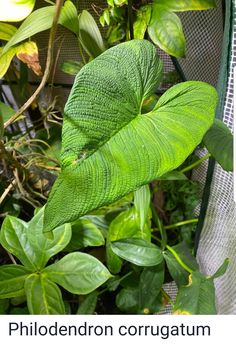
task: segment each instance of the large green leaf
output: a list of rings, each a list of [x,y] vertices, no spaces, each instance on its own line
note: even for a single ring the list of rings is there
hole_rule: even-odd
[[[0,298],[10,298],[24,295],[25,294],[24,287],[25,279],[29,276],[31,272],[29,270],[22,266],[18,265],[12,265],[14,264],[10,265],[4,265],[0,267]]]
[[[161,5],[167,8],[172,11],[181,11],[200,10],[205,10],[209,9],[214,8],[216,7],[216,3],[215,0],[167,0],[154,0],[154,3]]]
[[[83,10],[81,14],[79,16],[79,37],[80,41],[88,55],[94,58],[101,54],[105,49],[104,43],[99,29],[94,19],[91,14],[87,11]]]
[[[181,314],[204,315],[209,315],[216,314],[215,297],[215,289],[214,284],[212,278],[208,278],[202,275],[200,272],[196,271],[191,274],[189,278],[189,284],[179,289],[173,311],[174,311],[174,314]]]
[[[191,82],[181,83],[168,90],[159,100],[152,111],[143,115],[140,112],[144,99],[153,93],[161,79],[162,64],[157,56],[155,47],[146,40],[134,40],[113,47],[82,68],[77,76],[71,93],[66,105],[63,128],[62,161],[63,169],[52,189],[45,211],[45,231],[49,231],[59,224],[76,219],[93,209],[113,202],[130,192],[179,166],[201,141],[203,136],[212,123],[217,100],[217,93],[213,87],[203,82]]]
[[[215,119],[213,124],[209,130],[208,130],[203,139],[203,143],[211,154],[222,167],[225,171],[233,171],[233,136],[230,131],[228,127],[221,120]]]
[[[46,6],[32,12],[24,21],[21,25],[16,32],[5,46],[2,53],[6,53],[11,47],[24,40],[38,33],[51,28],[55,11],[55,6]],[[67,0],[62,8],[59,20],[59,23],[75,33],[76,35],[78,32],[78,20],[76,8],[70,0]],[[37,25],[34,24],[37,23]]]
[[[6,217],[1,228],[0,241],[3,247],[18,258],[25,266],[32,270],[38,270],[44,267],[49,259],[51,257],[59,252],[69,243],[71,236],[71,228],[69,223],[56,228],[53,232],[53,239],[47,238],[43,233],[43,225],[44,207],[30,220],[29,224],[15,217],[11,216]]]
[[[30,14],[35,4],[35,0],[1,0],[0,3],[0,21],[20,21],[22,20]]]
[[[27,303],[30,314],[39,315],[50,315],[65,314],[65,309],[60,289],[59,290],[58,286],[41,274],[32,274],[26,279],[25,284],[25,290],[27,298]]]
[[[154,4],[153,7],[151,19],[150,23],[148,27],[148,32],[151,40],[163,50],[170,55],[178,57],[185,57],[185,39],[183,31],[181,22],[179,18],[175,13],[171,12],[163,6],[159,6],[159,4]]]
[[[43,271],[49,279],[60,285],[64,288],[70,292],[77,294],[87,294],[91,292],[108,280],[111,276],[111,275],[105,266],[98,260],[94,257],[90,255],[83,253],[76,252],[78,253],[71,253],[67,255],[57,262],[47,267]]]
[[[143,239],[137,238],[125,238],[127,239],[122,239],[118,241],[112,242],[111,247],[114,253],[122,258],[139,266],[154,266],[159,264],[162,262],[163,258],[162,252],[160,248],[153,244]]]

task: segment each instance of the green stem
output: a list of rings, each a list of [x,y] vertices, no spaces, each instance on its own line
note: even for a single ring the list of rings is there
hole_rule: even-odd
[[[85,56],[83,52],[82,45],[78,39],[78,41],[79,51],[83,61],[84,65],[88,64],[87,63]]]
[[[129,272],[119,279],[119,283],[123,280],[129,276],[134,272],[132,271]],[[109,290],[110,289],[106,288],[102,290],[97,294],[100,295]]]
[[[132,40],[134,39],[133,24],[133,19],[132,4],[132,0],[128,0],[128,17],[129,23],[130,39]]]
[[[209,153],[207,154],[203,157],[195,162],[186,167],[179,171],[183,173],[184,173],[191,170],[202,163],[202,162],[206,160],[210,157],[211,157],[211,154]]]
[[[170,229],[182,226],[187,224],[196,223],[198,222],[198,218],[194,218],[189,220],[178,222],[177,223],[165,226],[163,227],[166,229]]]
[[[178,263],[187,271],[191,274],[194,271],[186,265],[179,256],[177,252],[171,247],[168,245],[166,245],[166,247],[172,254],[175,258]]]
[[[163,250],[165,249],[167,241],[167,235],[165,229],[165,228],[162,223],[158,215],[154,205],[151,202],[152,217],[155,224],[160,232],[161,236],[161,246]]]

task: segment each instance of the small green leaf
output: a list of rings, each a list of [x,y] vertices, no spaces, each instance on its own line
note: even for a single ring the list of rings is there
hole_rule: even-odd
[[[197,271],[194,271],[189,277],[189,284],[180,288],[177,295],[175,304],[173,310],[174,314],[180,314],[203,315],[212,315],[216,314],[215,297],[215,289],[214,284],[212,279],[207,278]]]
[[[227,270],[229,263],[229,259],[227,258],[214,274],[210,277],[213,279],[215,279],[222,276],[223,275],[224,275]]]
[[[136,19],[133,24],[134,36],[135,39],[142,39],[144,38],[147,27],[150,21],[151,16],[152,6],[150,5],[145,5],[147,6],[142,6],[141,8],[137,10],[136,15]]]
[[[118,274],[120,271],[121,270],[123,261],[122,261],[120,257],[115,254],[112,250],[111,245],[111,243],[108,239],[106,242],[106,262],[109,269],[113,274]]]
[[[72,75],[76,75],[80,70],[83,66],[83,63],[79,61],[71,60],[66,60],[68,61],[64,61],[60,66],[61,71],[63,71],[65,73]]]
[[[171,180],[169,181],[178,180],[188,180],[188,179],[185,174],[180,171],[171,171],[167,173],[158,178],[158,180]]]
[[[2,40],[9,41],[13,35],[14,35],[17,30],[18,29],[14,26],[6,23],[0,23],[0,40]]]
[[[222,167],[225,171],[233,171],[233,136],[231,132],[227,126],[221,120],[215,119],[213,124],[210,128],[205,135],[203,139],[203,143],[211,154]]]
[[[155,245],[143,239],[135,238],[128,238],[113,242],[112,241],[111,246],[113,252],[122,258],[139,266],[153,266],[157,265],[163,261],[163,255],[161,249]]]
[[[0,267],[0,299],[6,298],[10,298],[24,295],[25,294],[24,287],[25,280],[31,273],[31,271],[20,265],[15,265],[11,264],[13,265],[4,265]]]
[[[66,0],[62,9],[61,12],[59,19],[59,24],[60,24],[68,29],[78,36],[79,32],[78,14],[77,10],[75,6],[71,0]]]
[[[103,236],[101,232],[91,221],[84,219],[79,219],[79,220],[73,223],[72,224],[72,236],[70,241],[67,247],[66,246],[66,251],[72,251],[89,246],[99,246],[104,245],[105,241]]]
[[[104,43],[99,29],[94,19],[91,14],[87,11],[83,10],[79,17],[79,38],[82,45],[85,50],[88,54],[90,56],[94,58],[102,53],[105,49]]]
[[[117,294],[116,299],[116,304],[117,306],[120,310],[125,312],[134,314],[137,313],[138,308],[139,290],[138,288],[124,288]]]
[[[174,13],[169,11],[163,6],[159,6],[159,4],[154,4],[150,23],[148,27],[148,32],[151,40],[163,50],[170,55],[177,57],[185,57],[185,39],[183,31],[181,22],[178,16]]]
[[[0,21],[6,21],[15,22],[23,20],[26,17],[30,14],[33,9],[35,4],[35,0],[4,0],[0,1]]]
[[[79,315],[90,315],[94,314],[94,312],[96,308],[98,298],[98,294],[97,291],[93,291],[93,292],[86,296],[82,303],[80,304],[76,314]]]
[[[111,275],[105,266],[98,260],[92,256],[87,254],[77,252],[79,253],[71,253],[67,255],[57,262],[45,268],[43,272],[46,274],[47,278],[62,286],[64,288],[70,292],[77,294],[87,294],[91,292],[108,280],[111,276]]]
[[[145,223],[147,222],[150,205],[151,197],[149,185],[145,185],[143,186],[134,192],[134,205],[140,220],[140,225],[141,231],[144,231]],[[125,237],[129,237],[131,236],[127,236]]]
[[[47,279],[44,275],[38,274],[32,274],[26,279],[25,284],[25,290],[27,298],[27,303],[30,314],[39,315],[65,315],[65,309],[60,289],[51,281]]]
[[[166,7],[168,10],[173,11],[184,11],[201,10],[205,10],[209,9],[214,8],[216,7],[216,3],[215,0],[177,0],[179,1],[173,0],[154,0],[154,3],[156,3],[159,5]]]

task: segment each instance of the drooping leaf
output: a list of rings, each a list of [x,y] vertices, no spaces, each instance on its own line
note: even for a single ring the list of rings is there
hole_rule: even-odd
[[[24,287],[25,280],[31,273],[31,271],[24,267],[20,265],[15,265],[11,264],[13,265],[2,265],[0,268],[0,299],[6,298],[10,298],[24,295],[25,294]]]
[[[31,275],[26,279],[25,284],[25,290],[27,298],[27,303],[30,314],[39,315],[61,315],[65,314],[65,309],[60,289],[59,290],[58,286],[51,281],[47,279],[44,275],[35,273]]]
[[[162,64],[157,56],[155,47],[146,40],[134,40],[113,47],[82,68],[77,76],[70,96],[66,104],[63,128],[62,159],[63,169],[52,189],[45,211],[45,231],[49,231],[59,224],[76,219],[93,209],[109,204],[141,186],[178,167],[201,141],[203,136],[212,123],[217,100],[217,94],[214,88],[204,82],[191,82],[181,83],[168,90],[158,101],[153,111],[143,115],[139,113],[144,99],[153,93],[159,83],[161,76]]]
[[[151,5],[145,5],[147,6],[142,6],[141,8],[137,10],[136,15],[136,20],[135,20],[133,25],[134,37],[136,39],[143,39],[148,25],[150,21],[152,8]]]
[[[150,203],[151,197],[149,185],[145,185],[143,186],[134,192],[134,202],[135,208],[139,216],[140,222],[139,221],[140,225],[141,231],[144,231],[145,224],[147,221],[149,211],[150,207]]]
[[[215,0],[177,0],[179,1],[173,0],[154,0],[154,3],[165,7],[169,10],[178,12],[185,11],[200,10],[204,10],[211,9],[216,7],[216,3]]]
[[[81,219],[71,224],[73,225],[72,226],[72,236],[70,241],[66,248],[66,251],[72,251],[89,246],[99,246],[104,245],[105,241],[103,236],[101,232],[91,221],[85,219]]]
[[[0,40],[2,40],[9,41],[13,35],[14,35],[17,30],[18,29],[14,26],[6,23],[0,23]]]
[[[83,63],[78,61],[72,60],[69,60],[65,61],[61,64],[60,69],[65,73],[72,75],[76,75],[81,69],[83,67]]]
[[[162,262],[163,258],[162,252],[160,248],[153,244],[143,239],[135,238],[128,238],[122,239],[111,243],[111,247],[114,253],[122,258],[139,266],[154,266],[159,264]]]
[[[222,167],[225,171],[233,171],[233,136],[231,132],[227,126],[221,120],[215,119],[213,124],[210,128],[205,135],[203,139],[203,143],[211,154]]]
[[[0,1],[0,21],[4,21],[15,22],[20,21],[27,17],[32,11],[34,7],[35,3],[35,0],[4,0]]]
[[[42,271],[46,274],[47,278],[62,286],[64,288],[70,292],[77,294],[87,294],[91,292],[108,280],[111,276],[111,275],[105,266],[98,260],[94,257],[90,255],[83,253],[78,252],[76,253],[71,253],[67,255],[57,262],[47,267]]]
[[[96,308],[98,297],[98,293],[97,291],[93,291],[93,292],[89,294],[79,306],[79,307],[76,314],[79,315],[92,315],[94,312]]]
[[[94,58],[101,54],[105,49],[104,43],[99,29],[94,19],[91,14],[87,11],[83,10],[79,17],[79,38],[82,45],[85,50],[88,54],[90,56]]]
[[[158,4],[153,4],[153,8],[150,23],[148,27],[148,32],[151,40],[163,50],[170,55],[177,57],[185,57],[185,39],[183,31],[181,22],[178,16],[174,13],[169,11],[163,6],[159,6],[159,2]]]
[[[51,28],[55,11],[55,6],[47,6],[36,10],[31,13],[24,21],[21,25],[16,32],[5,46],[2,53],[5,53],[12,47],[18,43],[23,41],[28,38],[38,33]],[[59,20],[59,23],[75,33],[79,32],[77,24],[78,20],[77,13],[76,9],[73,9],[74,5],[70,0],[67,0],[62,8]],[[37,23],[37,25],[34,24]]]
[[[213,279],[215,279],[220,277],[225,274],[225,273],[227,270],[229,263],[229,259],[227,258],[214,274],[210,277]]]
[[[177,295],[175,304],[173,310],[174,314],[180,314],[203,315],[212,315],[216,314],[215,297],[215,289],[212,277],[211,279],[204,276],[199,272],[195,270],[189,277],[189,284],[180,288]]]

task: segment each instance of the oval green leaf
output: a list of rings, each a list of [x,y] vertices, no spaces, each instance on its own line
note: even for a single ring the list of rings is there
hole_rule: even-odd
[[[107,269],[99,260],[92,256],[84,253],[71,253],[67,255],[57,262],[45,268],[43,272],[46,274],[47,278],[60,285],[67,290],[72,293],[79,294],[87,294],[91,292],[108,280],[112,276]]]
[[[111,247],[114,253],[120,257],[136,265],[141,266],[153,266],[157,265],[163,261],[163,255],[161,249],[155,245],[143,239],[133,238],[122,239],[111,243]]]

